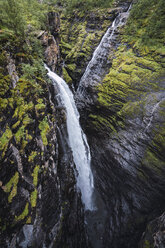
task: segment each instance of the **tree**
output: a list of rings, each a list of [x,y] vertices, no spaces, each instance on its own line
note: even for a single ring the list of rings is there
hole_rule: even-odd
[[[23,15],[23,9],[19,1],[20,0],[0,0],[0,6],[2,11],[0,16],[1,18],[1,25],[4,27],[8,28],[9,30],[13,30],[16,35],[19,36],[19,35],[24,36],[25,30],[25,21]]]

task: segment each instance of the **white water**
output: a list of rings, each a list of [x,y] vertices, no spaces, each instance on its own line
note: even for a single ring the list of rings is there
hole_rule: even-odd
[[[74,162],[76,166],[78,172],[77,183],[78,188],[81,190],[82,198],[82,200],[85,205],[85,209],[88,210],[93,210],[92,198],[93,188],[94,188],[93,183],[93,177],[90,166],[91,159],[90,150],[87,141],[86,137],[81,128],[79,122],[79,114],[74,101],[73,95],[65,81],[56,74],[50,70],[46,65],[45,67],[48,71],[48,75],[51,80],[58,86],[61,100],[63,104],[66,109],[67,115],[67,127],[69,139],[70,146],[72,150],[73,154]]]
[[[144,132],[148,131],[148,130],[151,126],[154,116],[154,114],[158,108],[160,104],[165,98],[162,98],[164,99],[160,99],[162,100],[160,101],[154,105],[150,115],[149,121],[144,131]]]
[[[81,95],[85,88],[86,87],[90,84],[94,86],[101,82],[101,78],[104,74],[108,59],[109,53],[115,42],[115,35],[114,35],[117,31],[119,27],[123,26],[128,18],[130,9],[131,9],[131,4],[127,12],[119,13],[118,15],[115,19],[112,24],[108,29],[102,39],[100,43],[94,52],[92,58],[88,64],[88,65],[80,81],[77,93]]]

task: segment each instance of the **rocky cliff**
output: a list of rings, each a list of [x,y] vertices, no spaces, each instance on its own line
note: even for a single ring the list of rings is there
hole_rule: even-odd
[[[164,1],[148,0],[133,1],[132,9],[128,11],[132,1],[119,0],[115,2],[111,9],[95,9],[84,12],[77,9],[67,15],[59,5],[59,14],[51,9],[47,15],[47,21],[45,29],[34,31],[30,25],[25,38],[21,40],[11,32],[0,30],[0,90],[0,198],[0,247],[47,247],[59,248],[63,247],[76,248],[81,247],[106,248],[110,247],[115,248],[165,248],[164,241],[165,182],[164,130],[165,116],[164,117],[165,99],[164,87],[165,75],[164,24]],[[95,188],[94,197],[95,211],[84,213],[84,209],[79,191],[77,193],[72,153],[68,143],[68,137],[66,125],[66,110],[56,102],[57,90],[48,79],[44,66],[44,62],[54,71],[63,76],[66,81],[77,90],[75,97],[80,113],[82,126],[87,136],[91,151]],[[109,33],[102,45],[96,63],[88,66],[97,47],[108,29]]]
[[[0,157],[1,161],[0,172],[0,247],[76,247],[88,247],[84,225],[84,219],[83,208],[80,196],[76,189],[76,182],[75,175],[73,170],[74,166],[71,149],[69,148],[67,136],[65,109],[57,106],[56,98],[57,90],[47,78],[43,63],[43,59],[54,70],[60,68],[59,31],[59,17],[54,11],[48,14],[49,26],[49,30],[32,33],[29,33],[25,41],[15,40],[15,37],[9,37],[1,36],[1,48],[0,67],[1,73],[0,124],[1,128],[0,135]],[[5,46],[8,40],[8,46]]]
[[[86,71],[81,79],[77,92],[77,103],[81,116],[81,122],[87,134],[92,152],[92,162],[95,179],[95,185],[105,203],[105,207],[107,214],[105,232],[103,236],[102,247],[138,247],[138,243],[147,223],[162,213],[165,207],[164,188],[165,184],[164,173],[165,158],[164,153],[164,103],[165,99],[164,86],[165,71],[164,66],[164,60],[163,35],[154,37],[155,33],[151,33],[150,28],[154,30],[155,28],[152,18],[153,5],[157,13],[164,5],[163,1],[157,2],[153,1],[151,5],[145,1],[140,1],[134,4],[125,27],[120,26],[116,28],[108,44],[104,41],[101,48],[96,51]],[[160,242],[146,239],[147,235],[143,237],[143,247],[163,247],[163,237],[161,233],[158,238]],[[154,231],[159,234],[159,230],[155,231],[159,226],[163,227],[162,223],[155,225]],[[155,40],[154,45],[149,43],[148,38]],[[144,5],[146,13],[142,16]],[[110,51],[105,47],[110,44]],[[124,17],[119,16],[120,20]],[[157,219],[157,223],[161,220]],[[116,20],[116,27],[118,20]]]

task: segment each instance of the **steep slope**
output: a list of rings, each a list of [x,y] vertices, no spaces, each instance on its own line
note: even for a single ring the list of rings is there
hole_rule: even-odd
[[[107,62],[103,67],[109,67],[109,71],[104,75],[98,75],[99,71],[94,73],[92,69],[84,81],[82,76],[77,93],[77,102],[82,118],[82,123],[87,134],[92,151],[93,165],[93,169],[95,173],[95,185],[104,200],[108,215],[106,225],[106,231],[104,237],[104,247],[137,247],[138,242],[147,222],[157,216],[163,211],[165,206],[164,189],[165,184],[164,177],[165,173],[164,138],[164,104],[165,100],[164,81],[165,77],[164,42],[164,1],[151,1],[139,0],[133,6],[127,23],[125,27],[116,30],[111,41],[111,48]]]
[[[122,11],[122,7],[117,6],[114,8],[106,8],[100,9],[102,8],[93,9],[84,13],[80,10],[76,10],[70,15],[61,15],[61,47],[63,62],[63,71],[64,79],[69,83],[74,85],[77,90],[79,80],[85,71],[85,69],[92,56],[92,54],[99,43],[102,37],[115,18],[118,14],[118,13]],[[124,7],[127,8],[127,6]]]
[[[76,189],[76,181],[73,170],[74,164],[72,154],[68,144],[65,109],[57,106],[56,95],[58,92],[46,75],[46,71],[44,68],[44,53],[46,58],[45,61],[54,69],[60,67],[59,62],[60,57],[58,43],[58,36],[59,18],[56,13],[51,12],[48,16],[50,30],[43,31],[33,30],[28,32],[25,39],[16,36],[13,32],[3,29],[0,34],[1,43],[0,48],[1,52],[0,59],[0,137],[0,196],[1,200],[0,205],[0,247],[62,247],[66,246],[73,247],[88,247],[84,226],[84,220],[83,209],[80,196]]]

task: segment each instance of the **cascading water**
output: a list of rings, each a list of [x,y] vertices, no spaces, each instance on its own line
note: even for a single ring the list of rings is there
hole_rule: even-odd
[[[86,112],[91,111],[93,106],[95,108],[95,104],[97,100],[97,93],[96,86],[103,81],[102,80],[106,74],[109,70],[111,65],[110,66],[109,56],[112,49],[117,49],[117,40],[116,40],[119,29],[121,27],[125,24],[129,15],[129,11],[131,8],[131,4],[127,12],[119,13],[103,37],[100,43],[94,52],[92,58],[87,67],[80,81],[76,94],[77,105],[82,113]],[[105,246],[104,240],[105,230],[105,226],[109,218],[110,213],[107,211],[107,207],[103,199],[104,199],[103,194],[105,193],[98,191],[96,187],[94,193],[95,207],[95,211],[90,212],[86,217],[87,227],[87,232],[89,236],[89,240],[94,248],[104,248]],[[99,179],[99,175],[96,174],[96,182],[100,183]]]
[[[91,61],[89,62],[84,74],[83,75],[80,81],[79,86],[77,90],[78,98],[81,98],[81,94],[84,92],[85,88],[89,86],[90,85],[94,86],[101,82],[102,77],[105,75],[106,68],[108,60],[109,53],[111,48],[113,45],[115,37],[115,35],[114,35],[118,28],[124,25],[129,15],[129,11],[131,7],[131,4],[127,12],[119,13],[117,17],[115,19],[112,24],[108,29],[102,39],[100,43],[94,52]]]
[[[48,75],[52,82],[58,86],[59,91],[61,100],[64,105],[66,109],[67,115],[67,127],[69,139],[70,146],[72,150],[73,154],[74,161],[78,172],[77,183],[78,188],[81,190],[82,198],[82,200],[85,205],[85,209],[88,210],[93,210],[92,198],[93,188],[94,188],[93,183],[93,177],[90,166],[91,159],[90,150],[87,141],[86,137],[81,128],[79,122],[79,114],[76,107],[74,100],[73,95],[68,86],[63,79],[53,72],[46,66],[45,67],[48,71]]]

